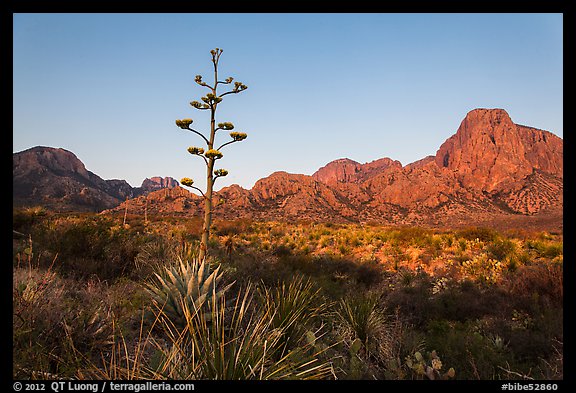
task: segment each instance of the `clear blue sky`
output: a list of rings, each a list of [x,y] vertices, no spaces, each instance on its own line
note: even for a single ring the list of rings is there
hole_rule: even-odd
[[[13,45],[13,152],[39,145],[65,148],[75,153],[88,169],[105,179],[125,179],[133,186],[139,186],[144,178],[154,176],[193,177],[202,188],[206,170],[201,160],[186,153],[187,146],[202,146],[200,138],[175,126],[175,119],[192,118],[198,130],[208,130],[208,117],[188,104],[208,92],[193,81],[199,73],[209,82],[212,77],[210,50],[216,47],[225,49],[220,60],[220,76],[231,76],[249,86],[247,91],[226,97],[219,106],[217,121],[230,121],[249,138],[222,150],[225,157],[218,163],[230,171],[229,177],[217,180],[216,188],[235,183],[250,189],[258,179],[277,171],[310,174],[334,159],[347,157],[362,163],[385,157],[397,159],[404,165],[435,153],[444,140],[454,133],[467,112],[475,108],[504,108],[514,122],[548,130],[563,138],[563,14],[333,14],[15,14]]]

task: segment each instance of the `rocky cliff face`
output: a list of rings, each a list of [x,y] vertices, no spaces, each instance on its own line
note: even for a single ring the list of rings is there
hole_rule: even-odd
[[[490,192],[505,189],[522,180],[537,170],[562,178],[563,160],[563,143],[561,139],[550,132],[514,124],[507,113],[501,109],[477,109],[468,113],[456,133],[440,146],[435,158],[437,166],[452,170],[457,174],[463,186]]]
[[[317,181],[329,185],[335,185],[339,183],[358,183],[366,180],[376,175],[389,168],[402,168],[401,162],[387,158],[383,158],[365,164],[361,164],[355,161],[346,158],[342,158],[331,162],[314,173],[311,177]]]
[[[149,178],[146,178],[143,182],[140,188],[143,193],[147,193],[158,190],[166,188],[174,188],[179,186],[179,182],[174,179],[175,178],[169,177],[153,177]]]

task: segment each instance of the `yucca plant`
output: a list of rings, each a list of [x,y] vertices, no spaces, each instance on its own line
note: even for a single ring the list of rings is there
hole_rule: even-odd
[[[164,343],[158,342],[157,347],[164,357],[156,371],[156,378],[225,380],[268,379],[313,379],[326,378],[334,374],[331,365],[319,358],[322,351],[314,351],[308,344],[283,354],[283,329],[273,328],[273,316],[271,308],[258,309],[254,301],[250,283],[246,289],[242,289],[231,306],[227,303],[224,295],[217,299],[213,296],[210,300],[211,305],[209,313],[193,313],[186,309],[186,327],[178,337],[173,336],[165,318],[161,319],[161,325],[167,330],[170,340]]]
[[[281,339],[285,349],[294,348],[300,339],[305,336],[306,332],[311,326],[313,320],[322,314],[328,307],[327,303],[322,299],[319,289],[314,287],[311,281],[302,276],[298,276],[289,283],[282,282],[281,285],[273,289],[264,287],[260,289],[260,294],[265,308],[272,319],[272,327],[282,331]]]
[[[193,313],[204,312],[209,319],[210,315],[208,308],[213,301],[219,299],[234,283],[218,288],[222,278],[219,266],[211,272],[210,265],[206,259],[193,258],[191,262],[178,257],[176,263],[163,269],[160,273],[154,273],[155,280],[146,284],[146,288],[152,299],[153,304],[157,312],[161,310],[161,315],[167,319],[178,331],[186,325],[186,313]]]
[[[377,340],[385,324],[385,314],[379,309],[377,304],[378,298],[374,296],[367,296],[365,297],[355,297],[343,299],[339,302],[336,313],[340,322],[348,333],[352,342],[360,342],[368,353],[369,353],[373,343]]]

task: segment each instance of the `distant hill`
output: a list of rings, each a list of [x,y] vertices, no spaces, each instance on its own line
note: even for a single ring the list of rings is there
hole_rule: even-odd
[[[38,146],[13,154],[13,206],[44,206],[50,209],[60,211],[99,211],[112,208],[129,198],[133,198],[161,188],[178,186],[178,182],[171,178],[163,178],[155,177],[144,180],[142,187],[133,188],[124,180],[104,180],[97,175],[86,169],[85,165],[70,151],[60,148]]]

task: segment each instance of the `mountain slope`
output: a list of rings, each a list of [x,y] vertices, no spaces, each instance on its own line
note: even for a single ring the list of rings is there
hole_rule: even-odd
[[[36,204],[59,210],[73,210],[86,211],[99,210],[115,206],[127,197],[132,197],[131,188],[125,181],[106,181],[86,169],[84,165],[73,153],[66,150],[39,146],[17,153],[13,154],[13,204],[17,206]]]
[[[145,180],[141,188],[134,188],[125,181],[116,179],[106,180],[86,169],[85,165],[70,151],[60,148],[38,146],[13,154],[13,206],[20,206],[41,205],[54,210],[65,211],[99,211],[114,207],[127,199],[164,187],[172,187],[177,186],[178,182],[171,178],[162,179],[157,177]]]

